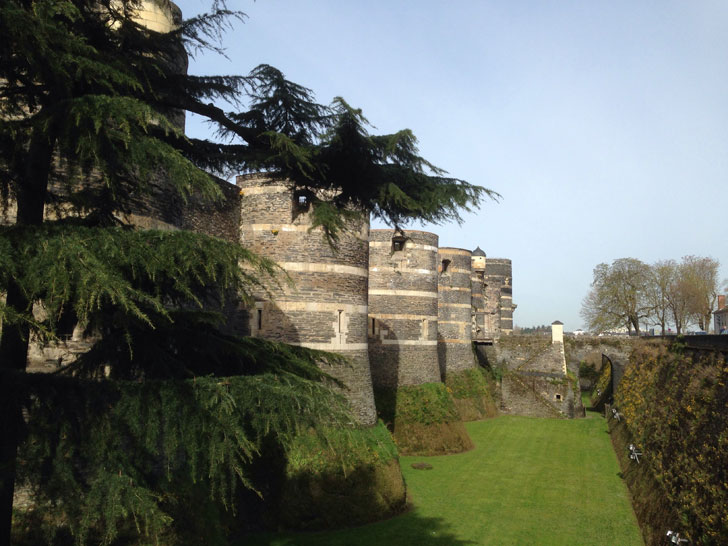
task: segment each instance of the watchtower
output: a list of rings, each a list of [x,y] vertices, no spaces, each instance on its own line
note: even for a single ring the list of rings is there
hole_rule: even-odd
[[[272,181],[264,175],[245,175],[237,178],[241,201],[240,241],[243,246],[276,262],[292,280],[292,285],[280,278],[278,284],[271,282],[255,293],[256,303],[247,311],[247,334],[296,345],[338,353],[351,358],[352,366],[328,367],[324,370],[341,380],[347,387],[345,392],[360,423],[366,425],[375,424],[376,418],[367,345],[368,223],[365,216],[349,225],[349,230],[342,233],[336,247],[332,247],[325,238],[321,228],[311,229],[312,196],[294,191],[287,181]]]

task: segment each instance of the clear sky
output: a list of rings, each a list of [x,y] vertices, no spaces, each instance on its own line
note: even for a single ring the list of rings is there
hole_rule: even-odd
[[[379,134],[409,128],[417,135],[422,155],[454,176],[500,192],[501,202],[486,202],[478,211],[464,216],[464,224],[411,226],[439,233],[440,245],[473,249],[479,245],[488,256],[512,259],[516,325],[528,326],[562,320],[567,331],[583,326],[579,312],[596,264],[630,256],[648,262],[694,254],[721,260],[721,279],[728,278],[728,5],[725,0],[516,0],[482,1],[379,0],[355,1],[248,0],[227,2],[229,8],[247,12],[246,23],[238,23],[222,38],[228,59],[209,55],[190,60],[190,72],[200,74],[245,74],[262,62],[278,67],[291,80],[313,89],[319,102],[328,103],[335,95],[362,109]],[[209,5],[205,1],[176,0],[187,18]],[[188,115],[188,134],[204,137],[207,127]]]

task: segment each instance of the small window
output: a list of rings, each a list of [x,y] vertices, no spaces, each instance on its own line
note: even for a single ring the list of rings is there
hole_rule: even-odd
[[[441,263],[441,273],[446,273],[451,262],[451,260],[447,259],[443,259]]]
[[[402,236],[396,236],[392,238],[392,251],[395,252],[399,251],[403,251],[405,247],[406,238]]]
[[[378,324],[376,318],[371,317],[369,320],[368,331],[368,335],[371,337],[375,337],[378,333]]]
[[[298,191],[294,192],[293,199],[293,218],[295,219],[298,215],[306,212],[309,210],[312,199],[312,195],[309,191],[303,190]]]
[[[251,336],[256,337],[262,334],[263,326],[263,320],[264,302],[256,302],[253,316],[251,318],[251,322],[250,326],[251,330]]]
[[[557,401],[561,401],[562,399],[562,398],[561,394],[557,394],[556,393],[555,398]]]

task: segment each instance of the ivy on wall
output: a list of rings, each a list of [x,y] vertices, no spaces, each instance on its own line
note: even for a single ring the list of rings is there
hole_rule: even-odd
[[[728,544],[728,366],[724,355],[717,353],[711,356],[685,353],[677,344],[671,349],[659,344],[645,343],[635,348],[630,359],[631,364],[621,380],[615,400],[635,442],[644,454],[641,463],[648,465],[656,480],[664,486],[669,501],[682,519],[674,524],[692,543],[708,545]]]

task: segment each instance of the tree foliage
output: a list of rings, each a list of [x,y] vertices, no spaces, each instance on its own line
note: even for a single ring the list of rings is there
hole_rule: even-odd
[[[639,333],[641,319],[647,316],[648,306],[644,296],[649,277],[649,267],[639,260],[631,258],[623,258],[614,261],[611,265],[601,263],[594,270],[594,278],[591,289],[584,300],[581,313],[589,328],[596,331],[603,331],[623,327]]]
[[[156,538],[171,521],[170,503],[184,504],[184,496],[172,487],[181,474],[206,485],[214,497],[231,502],[235,484],[248,485],[244,467],[266,436],[281,442],[300,428],[319,422],[344,423],[351,419],[315,364],[323,360],[346,366],[340,357],[236,336],[222,323],[226,302],[238,303],[261,277],[273,274],[274,266],[237,246],[195,233],[139,231],[119,224],[156,185],[185,199],[221,200],[221,190],[212,176],[260,170],[312,195],[315,221],[334,241],[350,215],[371,213],[395,226],[416,218],[434,222],[453,220],[494,192],[449,176],[419,155],[415,135],[406,130],[390,135],[370,135],[364,114],[338,97],[330,106],[318,104],[310,89],[287,80],[279,70],[263,64],[244,76],[193,76],[185,73],[183,52],[220,51],[220,33],[241,15],[215,0],[209,13],[184,21],[166,35],[147,29],[134,18],[142,0],[8,0],[0,4],[0,193],[6,212],[15,204],[14,225],[0,231],[0,290],[6,297],[0,308],[2,397],[0,468],[0,544],[7,541],[18,445],[21,451],[19,474],[72,530],[78,543],[91,535],[109,544],[122,526],[133,522],[139,534]],[[69,328],[80,323],[97,343],[74,364],[53,375],[41,377],[25,373],[30,338],[49,342]],[[207,117],[218,131],[216,140],[187,138],[175,120],[184,111]]]
[[[678,335],[690,324],[697,324],[700,329],[706,331],[710,328],[712,312],[717,299],[719,262],[709,257],[686,256],[679,262],[672,260],[664,260],[648,265],[631,258],[615,260],[612,265],[600,264],[594,271],[594,282],[582,305],[582,316],[591,328],[600,331],[622,326],[639,331],[640,322],[658,325],[664,333],[674,326]]]

